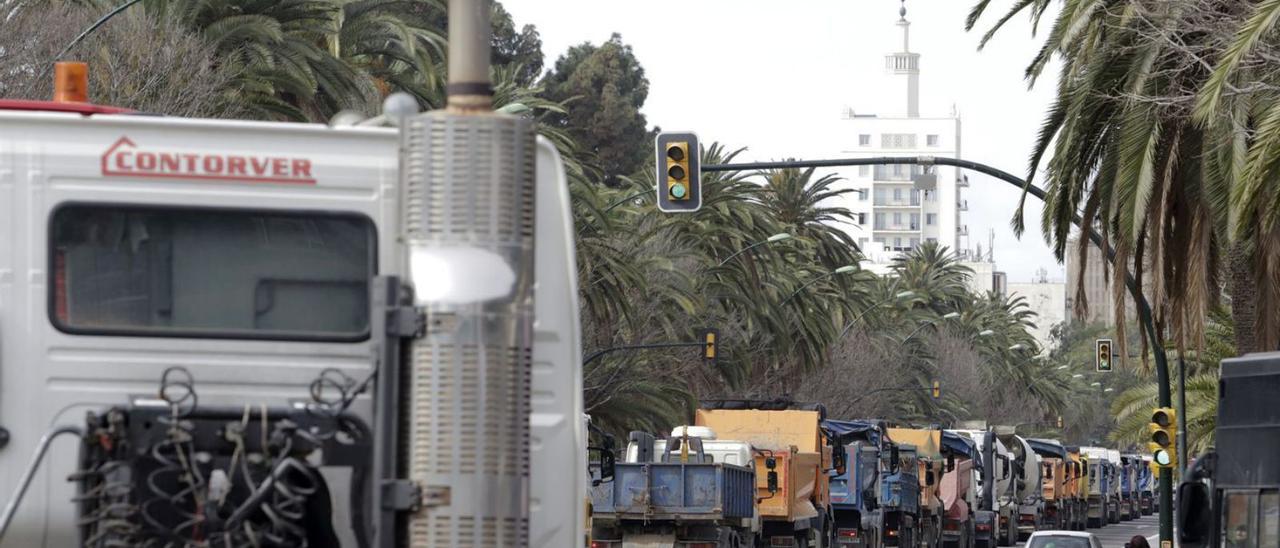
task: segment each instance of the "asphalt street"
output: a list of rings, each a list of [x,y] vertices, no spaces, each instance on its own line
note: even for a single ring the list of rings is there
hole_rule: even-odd
[[[1140,535],[1146,538],[1151,548],[1159,548],[1158,535],[1158,515],[1143,516],[1139,520],[1125,521],[1118,524],[1111,524],[1099,529],[1088,529],[1087,531],[1098,537],[1104,548],[1122,548],[1134,535]],[[1018,543],[1019,547],[1025,546],[1025,543]]]

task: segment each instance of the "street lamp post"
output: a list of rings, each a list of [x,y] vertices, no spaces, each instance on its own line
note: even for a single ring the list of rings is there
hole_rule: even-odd
[[[910,298],[915,296],[915,291],[906,290],[895,294],[884,300],[874,304],[859,314],[844,327],[841,332],[840,337],[843,338],[852,327],[864,316],[871,311],[893,300]]]
[[[927,319],[900,342],[905,345],[905,342],[913,337],[921,331],[924,327],[936,324],[938,320],[931,319]],[[961,315],[957,312],[950,312],[940,317],[940,319],[954,319]]]
[[[838,268],[830,272],[821,275],[803,284],[787,298],[783,300],[782,304],[788,302],[795,297],[806,288],[817,282],[837,274],[844,274],[857,271],[857,265],[847,265]]]
[[[720,262],[717,266],[721,267],[737,256],[745,252],[757,247],[768,244],[786,240],[792,238],[791,234],[784,232],[773,235],[764,240],[749,245],[735,252]]]

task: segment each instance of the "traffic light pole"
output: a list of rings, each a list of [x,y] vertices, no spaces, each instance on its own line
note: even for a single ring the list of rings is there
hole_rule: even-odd
[[[595,352],[586,357],[583,361],[583,367],[607,354],[620,351],[633,350],[670,348],[687,347],[700,347],[707,344],[701,340],[696,342],[674,342],[625,345],[607,348]]]
[[[871,165],[943,165],[979,172],[1004,181],[1043,201],[1047,195],[1044,190],[1019,177],[989,165],[955,158],[927,156],[905,156],[901,157],[881,157],[816,160],[800,160],[730,164],[701,165],[702,172],[753,171],[772,169],[840,167]],[[1124,282],[1134,300],[1140,320],[1152,344],[1157,376],[1158,399],[1160,407],[1172,407],[1169,371],[1165,353],[1153,321],[1151,307],[1137,286],[1135,279],[1129,272],[1127,265],[1115,263],[1115,251],[1104,244],[1102,236],[1076,213],[1072,220],[1105,254],[1112,267],[1124,270]],[[1162,473],[1160,477],[1160,538],[1162,546],[1173,541],[1172,504],[1172,473]]]

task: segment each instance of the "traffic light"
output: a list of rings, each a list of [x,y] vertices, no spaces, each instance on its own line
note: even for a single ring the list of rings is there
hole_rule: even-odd
[[[1056,427],[1060,429],[1063,428],[1064,423],[1063,420],[1062,416],[1057,416],[1056,425]]]
[[[709,363],[714,363],[717,358],[717,348],[718,330],[713,328],[707,328],[700,331],[700,338],[702,342],[703,354],[703,359]]]
[[[932,380],[932,398],[936,400],[940,398],[941,394],[941,388],[939,380]]]
[[[1096,372],[1112,372],[1112,339],[1096,339]]]
[[[1150,435],[1149,447],[1152,452],[1153,463],[1162,468],[1169,468],[1175,466],[1176,422],[1175,409],[1162,407],[1154,410],[1148,428]]]
[[[698,137],[690,132],[671,133],[663,132],[656,137],[657,205],[662,212],[693,212],[699,210],[702,204],[699,151]]]

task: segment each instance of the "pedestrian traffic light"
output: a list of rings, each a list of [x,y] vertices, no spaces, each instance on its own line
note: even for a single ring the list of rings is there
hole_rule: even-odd
[[[717,358],[717,352],[718,330],[711,328],[707,328],[699,331],[703,352],[703,359],[709,363],[714,363]]]
[[[1096,339],[1096,372],[1112,372],[1112,339]]]
[[[1149,447],[1152,452],[1153,463],[1163,468],[1170,468],[1175,464],[1174,449],[1176,442],[1176,417],[1174,409],[1162,407],[1154,410],[1148,428],[1150,435]]]
[[[932,380],[932,398],[936,400],[940,398],[941,394],[941,388],[939,380]]]
[[[659,133],[655,141],[656,146],[657,203],[660,210],[666,212],[694,212],[701,208],[702,202],[698,137],[690,132],[667,133]]]
[[[1063,417],[1061,416],[1057,416],[1056,425],[1056,427],[1060,429],[1063,428],[1064,423],[1063,421]]]

